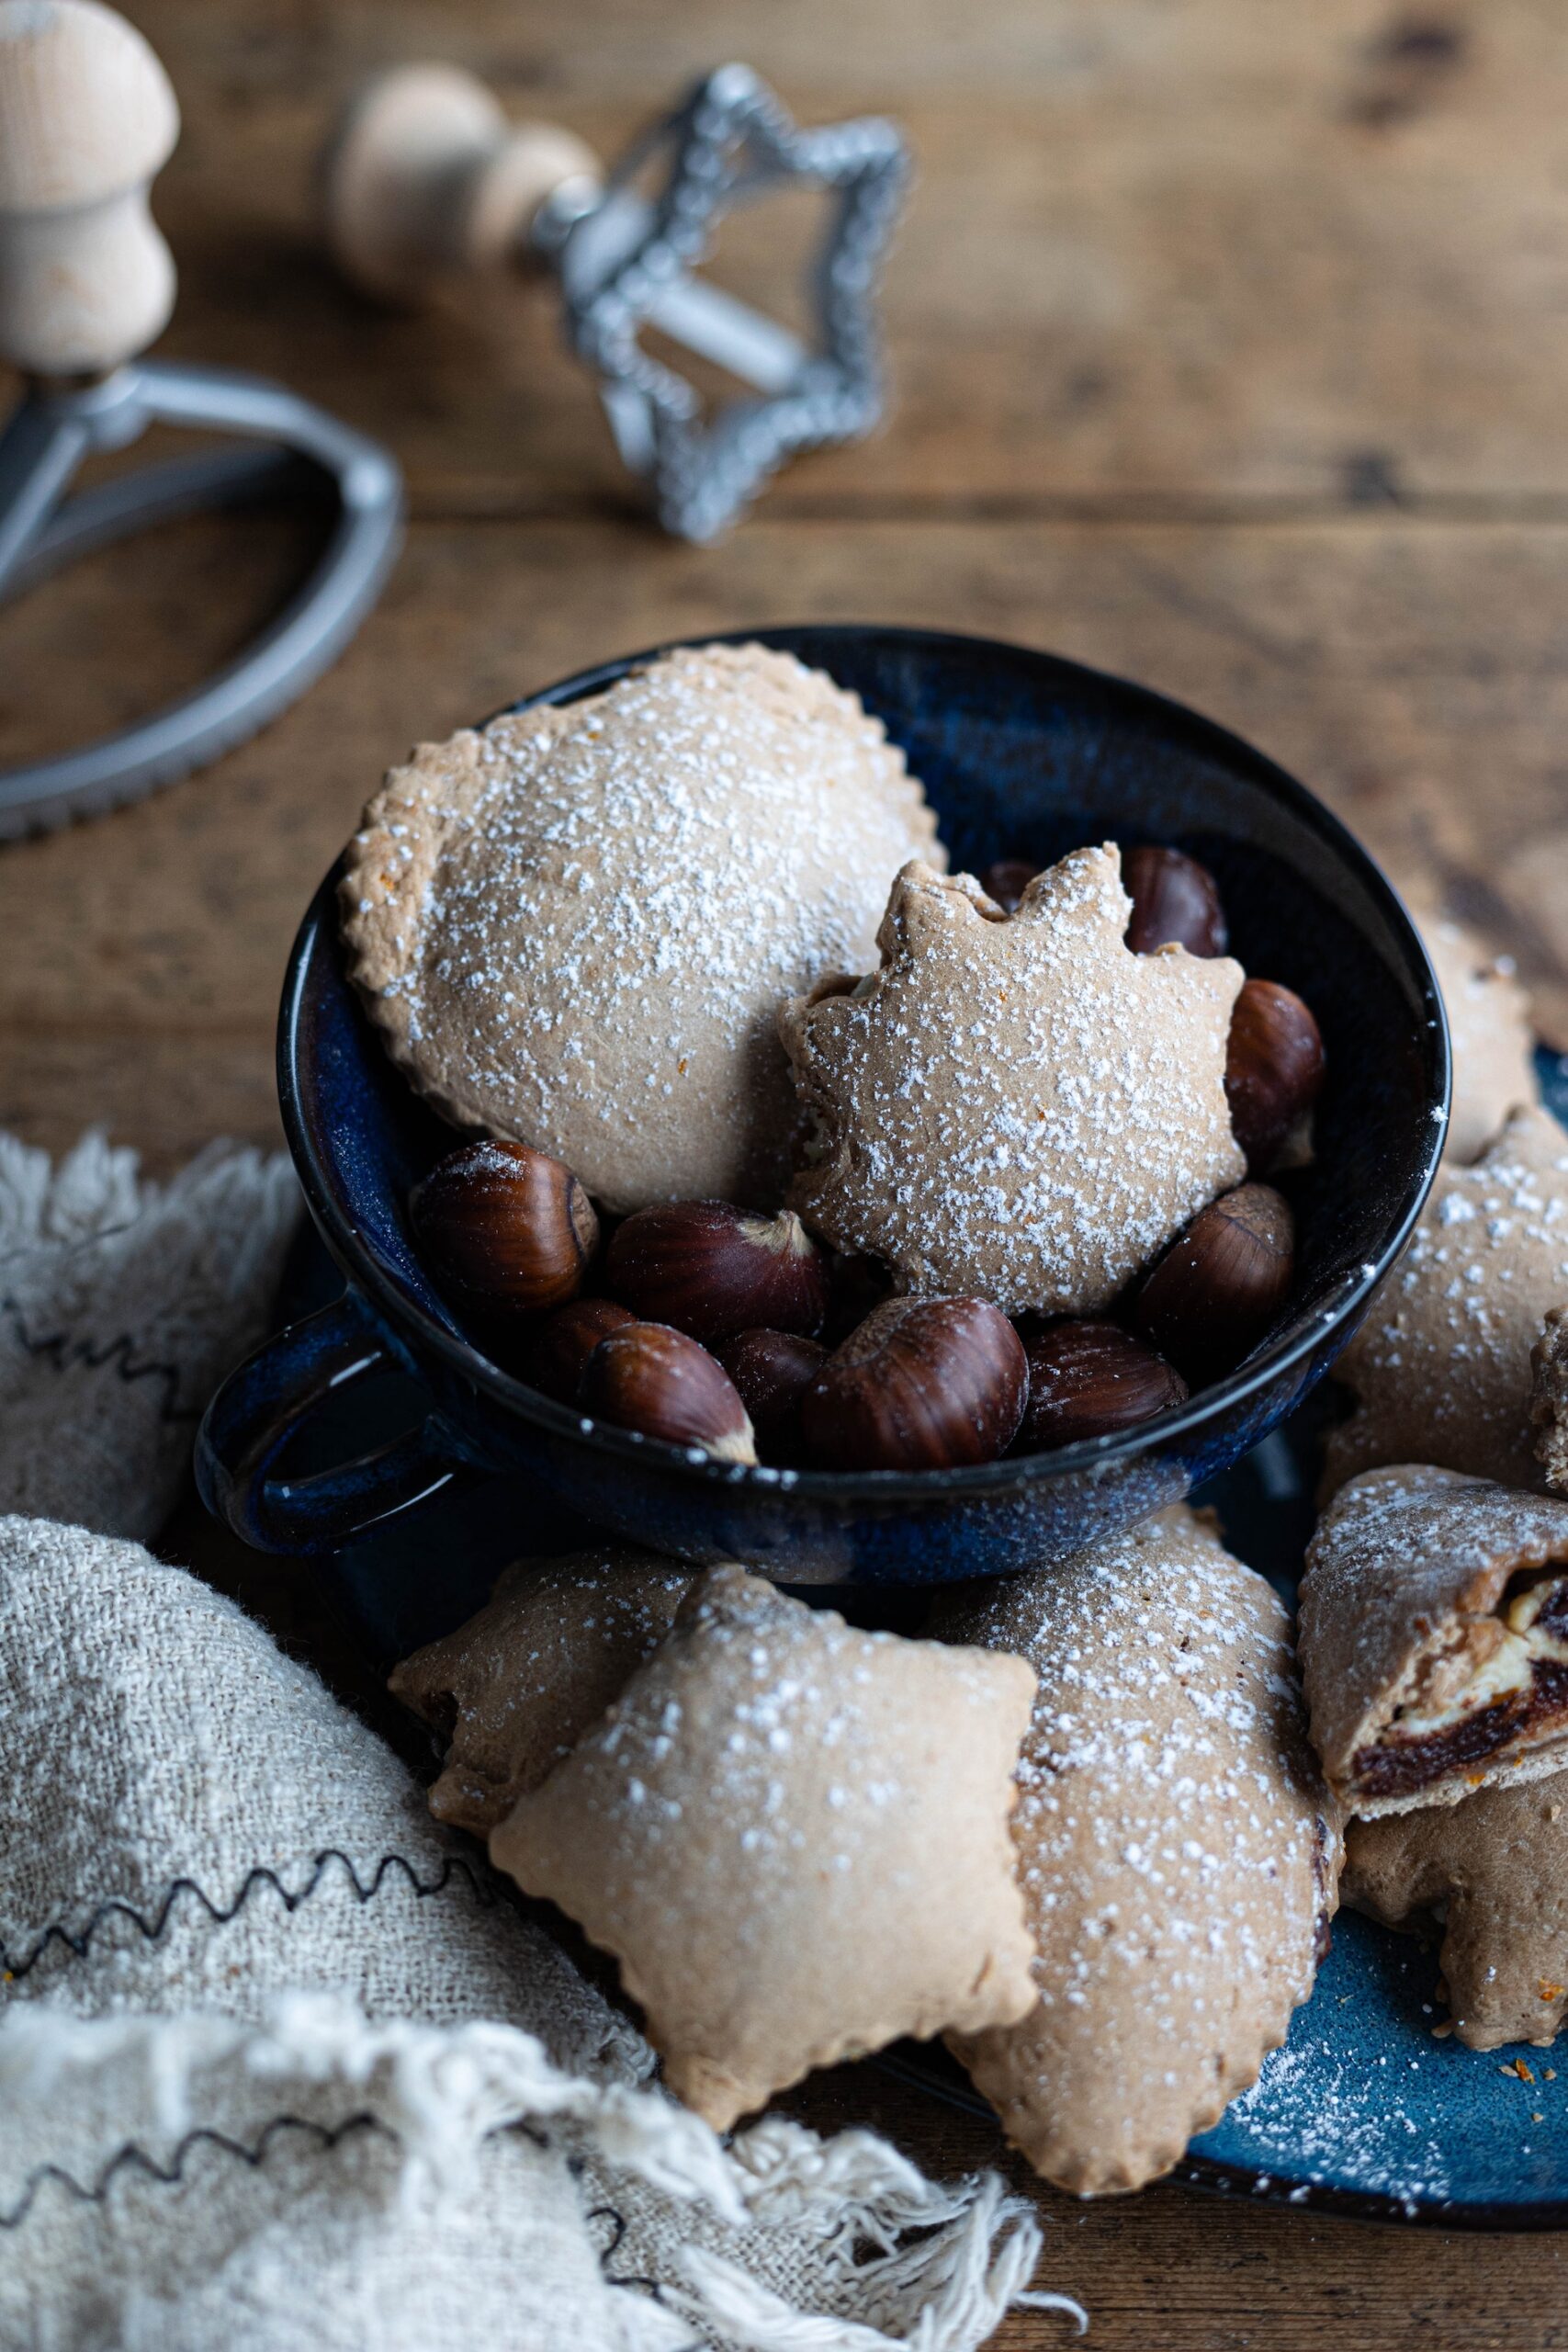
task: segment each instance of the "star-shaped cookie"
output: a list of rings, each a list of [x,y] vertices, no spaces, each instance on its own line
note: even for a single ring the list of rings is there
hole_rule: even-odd
[[[1284,2041],[1292,2011],[1312,1990],[1341,1860],[1337,1827],[1306,1745],[1284,1608],[1265,1580],[1228,1554],[1204,1516],[1179,1506],[1048,1569],[998,1580],[982,1600],[944,1603],[937,1625],[957,1638],[1021,1654],[1040,1676],[1011,1829],[1036,1949],[1036,2003],[1023,2021],[953,2041],[953,2047],[1027,2158],[1052,2183],[1085,2195],[1133,2189],[1164,2171],[1257,2075],[1265,2052]]]
[[[523,1792],[536,1785],[619,1693],[629,1675],[669,1630],[693,1574],[666,1557],[626,1546],[609,1546],[549,1561],[522,1560],[502,1572],[488,1605],[456,1631],[398,1665],[389,1681],[392,1691],[449,1741],[445,1768],[429,1792],[434,1816],[482,1835],[504,1818]]]
[[[1211,1199],[1242,1180],[1247,1169],[1231,1130],[1224,1079],[1230,1016],[1244,974],[1230,958],[1196,958],[1174,944],[1141,956],[1124,944],[1131,908],[1114,844],[1075,852],[1032,881],[1010,919],[967,876],[950,880],[916,859],[897,875],[879,936],[882,969],[850,993],[815,992],[786,1004],[779,1026],[818,1136],[790,1194],[795,1207],[839,1248],[885,1259],[904,1290],[984,1297],[1009,1312],[1091,1314],[1108,1303]]]
[[[1531,1353],[1550,1310],[1568,1297],[1568,1136],[1546,1110],[1534,1106],[1513,1114],[1503,1132],[1473,1168],[1444,1163],[1407,1250],[1375,1297],[1365,1322],[1334,1369],[1355,1394],[1357,1409],[1328,1441],[1324,1492],[1330,1494],[1357,1472],[1386,1464],[1432,1464],[1538,1492],[1544,1482],[1531,1442]]]
[[[1450,2004],[1456,2038],[1472,2049],[1486,2051],[1512,2042],[1551,2043],[1568,2015],[1568,1782],[1559,1777],[1525,1785],[1482,1791],[1451,1810],[1421,1812],[1350,1826],[1342,1893],[1346,1903],[1393,1927],[1440,1908],[1443,1919],[1439,1994]]]
[[[906,2035],[1011,2022],[1032,2006],[1031,1952],[1007,1830],[1019,1745],[1027,1725],[1034,1676],[1020,1659],[856,1631],[734,1566],[709,1571],[683,1602],[671,1635],[635,1674],[607,1714],[491,1837],[491,1857],[529,1894],[551,1898],[616,1959],[677,2094],[721,2130],[810,2070]]]

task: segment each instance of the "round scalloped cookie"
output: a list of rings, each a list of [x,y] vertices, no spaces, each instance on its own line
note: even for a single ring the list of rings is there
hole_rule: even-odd
[[[418,749],[410,765],[391,771],[346,854],[339,903],[350,972],[392,1057],[419,1091],[456,1125],[524,1141],[563,1159],[613,1212],[679,1196],[775,1203],[787,1176],[796,1108],[774,1025],[778,1003],[829,967],[859,968],[874,960],[874,934],[892,876],[912,854],[939,858],[934,818],[900,753],[856,698],[790,657],[754,645],[678,650],[584,702],[531,709]]]
[[[1035,1951],[1035,2005],[1021,2022],[948,2039],[1014,2143],[1049,2182],[1086,2196],[1134,2189],[1165,2171],[1250,2083],[1312,1988],[1341,1859],[1337,1821],[1308,1751],[1284,1608],[1266,1581],[1226,1552],[1206,1518],[1179,1506],[1053,1567],[1000,1579],[981,1597],[944,1600],[930,1631],[1023,1657],[1039,1676],[1011,1828]]]

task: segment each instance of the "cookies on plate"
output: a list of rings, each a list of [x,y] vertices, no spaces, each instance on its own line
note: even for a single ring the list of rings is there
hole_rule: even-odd
[[[941,861],[933,818],[900,752],[854,696],[782,652],[717,645],[677,650],[581,703],[536,707],[418,749],[409,765],[391,771],[346,853],[339,901],[349,970],[393,1058],[417,1090],[456,1124],[527,1143],[563,1161],[614,1212],[682,1195],[776,1204],[787,1172],[796,1107],[773,1026],[778,1003],[825,968],[867,962],[891,876],[911,854]]]
[[[1440,916],[1422,915],[1418,926],[1437,975],[1448,1014],[1453,1073],[1452,1097],[1445,1143],[1446,1156],[1461,1163],[1472,1163],[1499,1133],[1511,1111],[1538,1100],[1529,999],[1508,963],[1492,956],[1482,942],[1461,925]]]
[[[1366,1320],[1335,1365],[1335,1375],[1355,1392],[1356,1409],[1327,1441],[1325,1488],[1328,1494],[1359,1471],[1387,1464],[1427,1463],[1522,1487],[1542,1487],[1530,1419],[1531,1351],[1550,1310],[1568,1298],[1568,1136],[1544,1108],[1517,1111],[1475,1167],[1443,1165],[1408,1248],[1371,1303]]]
[[[1350,1826],[1342,1892],[1346,1902],[1393,1927],[1441,1911],[1440,1991],[1449,2005],[1457,2039],[1472,2049],[1484,2051],[1518,2041],[1545,2045],[1553,2040],[1568,2015],[1568,1781],[1556,1777],[1527,1784],[1483,1791],[1451,1810],[1426,1811]]]
[[[1283,1607],[1266,1581],[1229,1555],[1205,1517],[1179,1506],[1055,1567],[1000,1580],[979,1600],[940,1602],[937,1624],[955,1638],[1024,1657],[1039,1676],[1011,1831],[1036,1951],[1034,2006],[1021,2022],[949,2039],[978,2086],[996,2106],[1010,2137],[1049,2181],[1084,2195],[1129,2190],[1162,2173],[1257,2075],[1264,2054],[1284,2040],[1292,2008],[1310,1995],[1339,1868],[1338,1833],[1306,1744]]]
[[[1206,1204],[1247,1173],[1231,1125],[1224,1082],[1230,1013],[1244,976],[1228,957],[1197,958],[1178,945],[1137,956],[1124,943],[1131,909],[1114,845],[1076,852],[1030,881],[1010,918],[968,876],[948,879],[917,859],[897,875],[879,936],[883,966],[852,992],[813,990],[785,1006],[779,1025],[814,1132],[789,1198],[803,1216],[841,1250],[884,1259],[902,1290],[981,1297],[1009,1312],[1094,1314]]]
[[[1339,1492],[1319,1523],[1309,1547],[1300,1601],[1300,1652],[1314,1743],[1330,1787],[1348,1812],[1367,1817],[1419,1807],[1453,1806],[1477,1788],[1533,1780],[1568,1764],[1568,1505],[1425,1465],[1402,1465],[1359,1476]]]
[[[520,1795],[538,1783],[618,1694],[630,1674],[669,1630],[694,1573],[661,1555],[608,1543],[601,1548],[546,1561],[522,1560],[502,1572],[487,1606],[452,1634],[419,1650],[394,1669],[389,1688],[449,1741],[444,1770],[429,1792],[430,1809],[437,1818],[483,1835],[509,1813]]]
[[[720,2129],[816,2067],[912,2034],[1008,2023],[1032,2006],[1031,1951],[1008,1832],[1017,1752],[1029,1719],[1034,1676],[1021,1659],[854,1631],[832,1611],[810,1609],[736,1566],[708,1572],[684,1600],[671,1635],[633,1676],[606,1715],[491,1835],[491,1857],[529,1894],[551,1898],[617,1960],[677,2095]]]

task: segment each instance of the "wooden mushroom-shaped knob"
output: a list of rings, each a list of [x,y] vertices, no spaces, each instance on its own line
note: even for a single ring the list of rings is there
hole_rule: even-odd
[[[175,281],[172,257],[148,210],[148,185],[174,148],[180,123],[175,97],[161,62],[141,33],[99,0],[0,0],[0,355],[23,370],[51,376],[107,371],[142,350],[161,332],[172,309]]]
[[[585,195],[598,188],[601,169],[591,149],[567,130],[537,122],[512,127],[493,94],[475,76],[457,67],[431,62],[391,69],[376,76],[352,100],[332,138],[323,164],[325,230],[335,260],[352,282],[383,300],[418,302],[446,279],[534,263],[529,235],[542,205],[567,182],[581,182]]]

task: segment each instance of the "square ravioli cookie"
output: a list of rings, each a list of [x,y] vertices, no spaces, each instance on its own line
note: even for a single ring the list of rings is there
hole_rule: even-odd
[[[1350,1813],[1362,1816],[1457,1803],[1479,1787],[1540,1777],[1568,1762],[1568,1505],[1427,1465],[1409,1464],[1365,1474],[1342,1489],[1324,1515],[1309,1545],[1300,1600],[1300,1651],[1313,1739],[1331,1789]]]
[[[547,1561],[521,1560],[503,1571],[486,1607],[454,1633],[421,1649],[394,1668],[388,1688],[449,1743],[444,1769],[428,1795],[436,1818],[483,1835],[505,1817],[523,1792],[537,1784],[619,1693],[629,1675],[668,1631],[694,1572],[659,1555],[613,1544]]]
[[[606,1716],[491,1836],[491,1858],[529,1894],[550,1898],[617,1960],[676,2094],[720,2130],[809,2071],[904,2036],[1010,2021],[1031,2006],[1030,1946],[1008,1832],[1019,1746],[1028,1722],[1034,1677],[1021,1660],[857,1631],[736,1567],[711,1570],[686,1597],[670,1637],[634,1675]]]
[[[1337,1826],[1307,1747],[1284,1607],[1265,1580],[1228,1554],[1207,1520],[1182,1506],[1048,1569],[1005,1579],[980,1600],[941,1602],[936,1627],[953,1638],[1021,1655],[1039,1676],[1012,1831],[1035,1946],[1035,2004],[1020,2023],[949,2040],[1014,2142],[1046,2180],[1084,2196],[1134,2189],[1168,2168],[1257,2075],[1264,2054],[1284,2040],[1292,2009],[1310,1996],[1334,1903],[1340,1856]]]
[[[1556,1776],[1524,1785],[1482,1791],[1450,1811],[1414,1813],[1350,1826],[1342,1892],[1346,1902],[1388,1926],[1403,1927],[1441,1916],[1439,1993],[1450,2007],[1455,2035],[1466,2047],[1484,2051],[1520,2041],[1544,2046],[1554,2041],[1568,2012],[1568,1783]]]

